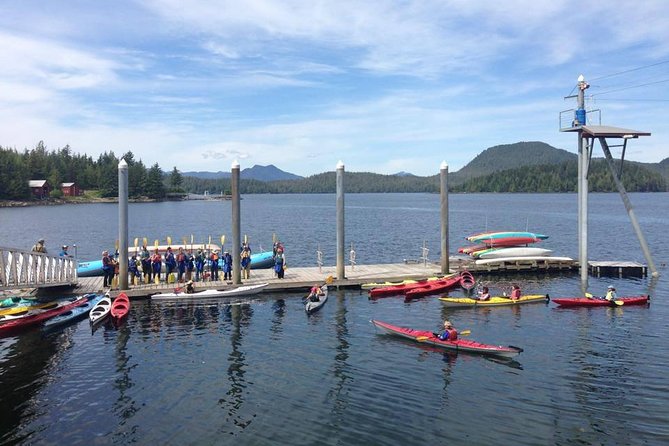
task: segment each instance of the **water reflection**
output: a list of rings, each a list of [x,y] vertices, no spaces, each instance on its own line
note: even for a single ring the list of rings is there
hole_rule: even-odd
[[[347,311],[345,295],[343,290],[336,290],[336,310],[334,318],[335,322],[336,338],[335,355],[334,359],[333,372],[335,379],[332,389],[328,393],[328,400],[333,399],[332,412],[336,424],[340,424],[348,406],[348,392],[344,390],[347,386],[348,381],[352,379],[348,372],[349,344],[348,340]]]
[[[118,391],[118,396],[113,406],[113,412],[119,417],[121,429],[114,435],[117,441],[130,442],[137,442],[136,431],[137,426],[127,429],[125,425],[139,410],[139,407],[135,400],[129,395],[129,391],[134,385],[130,377],[132,369],[136,367],[138,363],[130,364],[130,358],[127,353],[127,344],[131,334],[128,324],[121,321],[115,333],[108,333],[104,333],[111,338],[115,336],[115,353],[116,377],[111,385]]]

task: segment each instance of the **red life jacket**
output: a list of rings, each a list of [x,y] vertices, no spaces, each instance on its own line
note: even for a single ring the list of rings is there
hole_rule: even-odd
[[[448,337],[446,340],[450,341],[454,341],[457,340],[457,331],[453,328],[449,328],[451,329],[446,329],[443,331],[448,333]]]

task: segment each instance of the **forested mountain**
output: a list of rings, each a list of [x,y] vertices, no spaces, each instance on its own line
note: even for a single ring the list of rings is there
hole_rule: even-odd
[[[486,175],[499,171],[514,169],[520,166],[547,165],[560,164],[577,158],[576,155],[565,150],[556,148],[542,142],[534,142],[521,142],[490,147],[482,152],[463,168],[453,174],[452,184],[459,184],[469,179]]]

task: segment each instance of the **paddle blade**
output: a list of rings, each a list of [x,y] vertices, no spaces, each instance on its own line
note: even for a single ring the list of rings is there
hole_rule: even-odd
[[[332,277],[331,275],[327,277],[325,281],[326,284],[332,284],[334,280],[333,275]]]
[[[187,245],[187,239],[188,238],[184,237],[183,236],[182,241],[185,248],[185,245]]]
[[[154,246],[156,249],[159,245],[159,240],[157,239],[155,240],[154,241]]]
[[[166,241],[167,239],[167,244],[170,245],[172,244],[172,240],[170,236],[167,236]]]
[[[593,297],[594,296],[590,293],[585,293],[585,297],[589,299],[592,299]]]
[[[139,240],[140,239],[136,238],[134,240],[134,247],[137,248],[138,246]]]
[[[148,246],[148,241],[147,237],[144,237],[143,240],[143,246]]]
[[[272,239],[273,245],[276,241],[276,233],[273,233],[272,235]]]
[[[416,340],[417,341],[422,342],[431,338],[427,336],[419,336],[415,338]]]
[[[467,336],[471,334],[471,330],[462,330],[464,331],[457,333],[462,336]]]
[[[244,238],[244,243],[247,244],[248,244],[248,237],[245,233]]]
[[[624,305],[624,301],[616,300],[612,300],[614,301],[610,301],[615,305],[618,306],[622,306]]]
[[[194,241],[194,237],[192,233],[190,239],[191,246],[192,245]]]
[[[222,248],[225,243],[225,235],[222,235],[220,239],[221,241],[221,246]]]

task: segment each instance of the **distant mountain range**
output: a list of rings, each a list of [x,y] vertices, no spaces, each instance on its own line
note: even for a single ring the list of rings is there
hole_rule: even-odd
[[[449,185],[455,190],[474,192],[480,191],[543,192],[549,191],[562,192],[575,190],[576,180],[575,170],[577,155],[562,149],[555,148],[543,142],[532,141],[494,146],[483,151],[460,170],[449,173]],[[305,178],[279,169],[273,165],[265,166],[256,165],[241,171],[241,179],[257,181],[256,185],[245,184],[246,193],[325,193],[334,191],[335,172],[325,172]],[[402,171],[392,175],[384,175],[365,172],[347,172],[346,192],[436,192],[439,187],[439,174],[423,177]],[[666,190],[669,183],[669,157],[658,163],[645,163],[625,161],[626,183],[631,191],[649,191]],[[590,185],[598,185],[593,190],[616,190],[602,158],[593,158],[593,180]],[[183,177],[189,176],[211,181],[229,178],[230,172],[182,172]],[[211,184],[199,186],[213,188]]]
[[[284,171],[273,165],[263,166],[259,165],[255,165],[250,168],[243,169],[240,173],[240,178],[243,179],[255,180],[267,182],[282,180],[295,180],[302,179],[303,177],[290,173]],[[220,171],[216,172],[198,171],[191,171],[187,172],[180,172],[184,176],[189,176],[204,179],[213,179],[230,178],[230,172],[226,172]]]

